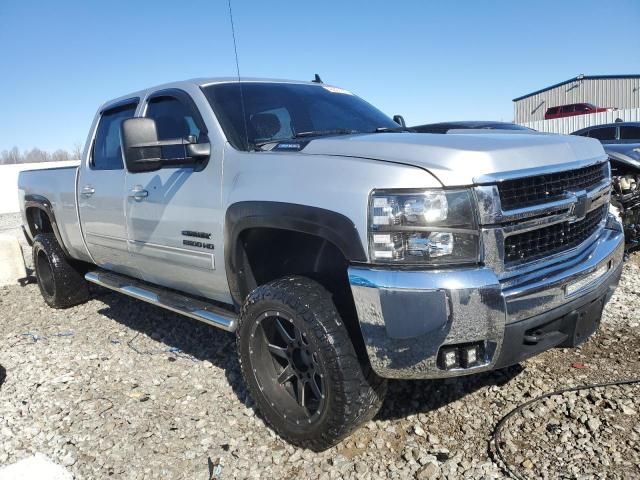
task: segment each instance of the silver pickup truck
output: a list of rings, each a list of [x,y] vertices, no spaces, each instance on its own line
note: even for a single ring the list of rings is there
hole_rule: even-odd
[[[577,345],[597,330],[604,307],[618,281],[622,268],[624,241],[621,224],[609,211],[611,170],[602,146],[594,139],[539,134],[437,135],[411,133],[349,91],[319,83],[217,78],[178,82],[133,93],[102,105],[94,118],[79,167],[22,172],[18,181],[25,233],[33,246],[35,270],[43,298],[53,308],[69,307],[87,300],[90,282],[235,333],[240,363],[246,384],[265,420],[286,440],[317,451],[331,446],[375,415],[383,400],[387,378],[428,379],[465,375],[509,366],[552,347]]]

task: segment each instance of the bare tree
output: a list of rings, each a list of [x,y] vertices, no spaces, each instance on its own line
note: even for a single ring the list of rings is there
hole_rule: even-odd
[[[64,161],[81,159],[81,149],[80,144],[75,144],[73,153],[63,149],[57,149],[52,153],[36,148],[30,150],[26,150],[22,152],[15,146],[9,150],[4,150],[0,151],[0,165],[12,164],[33,163],[56,161]]]
[[[38,148],[34,148],[30,150],[25,152],[21,163],[37,163],[51,161],[51,156],[48,152],[41,150]]]
[[[14,146],[11,150],[3,150],[0,154],[0,164],[13,164],[20,163],[22,156],[18,148]]]
[[[81,143],[79,142],[75,142],[73,148],[71,152],[71,160],[80,160],[82,159],[83,151],[83,147]]]
[[[66,161],[70,160],[70,154],[66,150],[58,149],[51,154],[51,161]]]

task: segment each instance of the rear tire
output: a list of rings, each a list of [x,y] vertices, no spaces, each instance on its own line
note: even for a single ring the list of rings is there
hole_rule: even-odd
[[[40,233],[34,239],[32,250],[34,267],[40,291],[46,303],[53,308],[67,308],[85,302],[89,297],[88,287],[82,271],[71,263],[66,257],[56,239],[55,235],[51,233]]]
[[[236,334],[241,370],[249,390],[265,420],[279,435],[292,444],[319,452],[333,446],[363,424],[373,418],[382,404],[386,390],[386,381],[375,375],[368,365],[361,365],[351,340],[328,291],[318,283],[305,277],[293,276],[277,280],[259,287],[250,293],[242,309]]]

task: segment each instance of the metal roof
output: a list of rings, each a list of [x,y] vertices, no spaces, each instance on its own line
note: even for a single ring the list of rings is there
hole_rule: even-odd
[[[518,101],[555,88],[577,81],[582,80],[616,79],[636,78],[640,78],[640,74],[627,74],[625,75],[580,75],[556,84],[550,86],[519,97],[513,99],[514,102]]]

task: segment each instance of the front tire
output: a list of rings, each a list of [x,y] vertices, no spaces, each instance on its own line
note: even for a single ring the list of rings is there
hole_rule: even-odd
[[[40,291],[46,303],[50,306],[58,309],[67,308],[85,302],[89,296],[87,283],[81,271],[69,262],[57,241],[55,235],[51,233],[36,234],[32,247],[34,267]]]
[[[361,365],[350,338],[329,293],[319,283],[303,277],[294,276],[280,279],[256,288],[248,297],[242,309],[236,334],[241,368],[245,381],[265,420],[279,435],[292,444],[317,451],[333,446],[375,415],[381,406],[386,390],[386,381],[376,376],[369,366]]]

